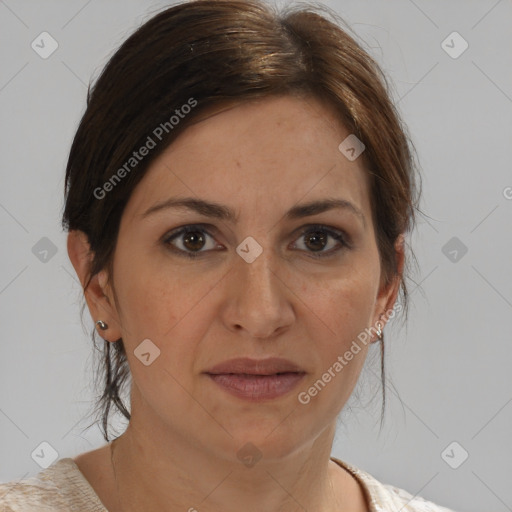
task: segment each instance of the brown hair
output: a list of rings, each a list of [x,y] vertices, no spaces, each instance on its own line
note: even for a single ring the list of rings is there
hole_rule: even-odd
[[[327,102],[347,129],[361,140],[366,148],[361,157],[369,174],[372,211],[384,282],[399,277],[403,303],[407,317],[407,287],[396,266],[394,243],[399,235],[412,229],[417,202],[412,144],[390,98],[388,81],[377,64],[348,31],[344,21],[323,5],[289,5],[280,12],[268,4],[257,0],[194,0],[169,7],[155,15],[136,30],[113,55],[87,94],[87,105],[71,146],[65,179],[65,202],[62,223],[64,229],[81,231],[86,234],[94,257],[84,290],[93,276],[103,269],[107,270],[112,288],[112,263],[121,216],[131,194],[155,158],[204,110],[236,99],[242,101],[282,94],[308,95]],[[108,443],[108,418],[112,403],[129,421],[130,415],[120,396],[124,383],[130,375],[123,342],[121,338],[114,343],[107,342],[99,349],[103,359],[102,373],[103,391],[96,405],[102,412],[102,434]],[[166,126],[156,147],[110,188],[107,196],[99,198],[97,193],[129,159],[133,152],[142,146],[158,126]],[[168,118],[180,107],[190,102],[191,97],[197,104],[171,129]],[[381,343],[382,415],[385,402],[384,339]]]

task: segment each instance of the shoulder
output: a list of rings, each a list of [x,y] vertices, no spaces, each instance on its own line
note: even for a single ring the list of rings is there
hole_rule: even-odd
[[[333,457],[331,458],[351,473],[359,482],[363,488],[370,505],[370,512],[455,512],[450,509],[426,500],[419,496],[414,496],[405,490],[392,485],[382,483],[368,473],[348,463]]]
[[[65,458],[57,461],[34,476],[23,480],[0,483],[0,512],[69,512],[73,510],[87,510],[93,512],[107,512],[104,508],[85,478],[81,473],[72,458]]]
[[[454,512],[454,511],[445,507],[438,505],[419,496],[414,496],[402,489],[388,484],[380,484],[388,495],[389,499],[396,502],[399,508],[396,510],[401,510],[404,512]]]

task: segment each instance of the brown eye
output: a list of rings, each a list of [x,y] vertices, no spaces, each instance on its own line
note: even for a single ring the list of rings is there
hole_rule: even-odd
[[[310,248],[314,251],[319,251],[323,250],[326,245],[327,245],[328,235],[322,232],[309,232],[305,238],[305,242],[306,246]]]
[[[174,252],[181,256],[192,258],[198,257],[211,250],[220,247],[215,241],[212,236],[205,228],[200,225],[190,225],[176,230],[170,233],[162,242]]]
[[[186,233],[183,238],[183,245],[188,249],[194,251],[200,250],[205,244],[205,239],[202,234],[198,231],[192,231]]]
[[[347,241],[348,237],[338,230],[329,229],[321,225],[316,225],[314,226],[309,226],[302,230],[299,239],[303,239],[304,250],[314,257],[318,258],[334,256],[343,248],[350,248],[351,244]],[[302,249],[301,244],[295,244],[295,248]]]

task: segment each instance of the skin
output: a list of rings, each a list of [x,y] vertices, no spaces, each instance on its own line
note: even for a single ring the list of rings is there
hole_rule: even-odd
[[[362,489],[352,475],[329,459],[338,415],[353,392],[369,347],[360,343],[361,351],[305,406],[297,400],[298,393],[308,389],[349,348],[360,332],[373,325],[394,306],[400,286],[398,276],[385,287],[372,221],[367,172],[360,157],[350,162],[337,148],[349,134],[326,105],[313,98],[282,96],[215,109],[190,126],[154,161],[132,195],[123,214],[114,259],[113,287],[108,284],[105,270],[94,277],[85,294],[92,319],[105,321],[110,327],[99,334],[111,342],[123,337],[132,376],[130,425],[115,443],[115,476],[110,461],[109,445],[74,458],[110,512],[140,510],[240,511],[343,510],[360,511],[369,509]],[[255,358],[284,357],[301,366],[307,374],[298,387],[281,398],[255,403],[227,394],[201,372],[220,362],[242,356]],[[140,215],[158,202],[173,197],[193,197],[224,204],[237,212],[238,223],[209,217],[187,209],[165,209],[144,218]],[[362,212],[366,224],[348,209],[335,209],[288,221],[284,214],[295,205],[327,198],[346,199]],[[86,237],[77,231],[69,234],[67,252],[83,284],[91,261]],[[309,223],[344,232],[352,244],[346,247],[329,236],[324,247],[300,232]],[[209,224],[201,232],[206,239],[202,246],[183,235],[166,244],[163,239],[175,228],[198,223]],[[147,367],[136,358],[133,351],[147,337],[160,349],[160,355]],[[250,235],[264,250],[251,264],[235,252],[238,245]],[[262,458],[250,469],[237,460],[237,451],[249,441],[261,452]],[[400,238],[395,252],[400,275],[403,267],[403,246]],[[168,248],[190,252],[203,251],[199,258],[189,259]],[[332,255],[315,259],[315,249]]]

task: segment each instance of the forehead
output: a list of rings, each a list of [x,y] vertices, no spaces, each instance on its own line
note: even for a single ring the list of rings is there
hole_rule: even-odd
[[[264,205],[276,207],[274,212],[301,201],[336,195],[355,203],[363,210],[369,210],[368,177],[361,158],[351,161],[338,149],[339,144],[350,134],[329,106],[313,97],[297,98],[290,95],[247,102],[233,102],[204,110],[151,165],[133,193],[126,210],[127,215],[136,216],[153,203],[174,196],[196,196],[204,199],[229,203],[237,210]]]

